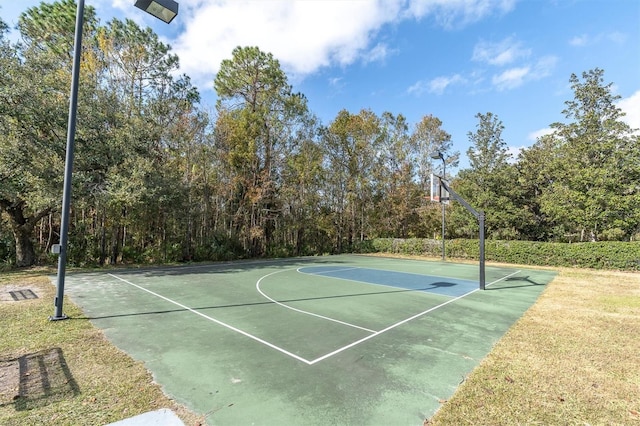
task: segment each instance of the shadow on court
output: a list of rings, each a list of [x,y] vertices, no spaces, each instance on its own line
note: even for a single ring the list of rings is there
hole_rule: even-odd
[[[215,269],[215,273],[226,274],[233,274],[256,270],[260,271],[270,267],[283,268],[308,264],[318,265],[327,264],[335,265],[337,263],[345,263],[340,261],[330,261],[323,257],[302,257],[300,258],[278,259],[256,260],[241,260],[211,263],[202,263],[186,264],[175,266],[155,266],[136,268],[115,268],[111,270],[114,274],[126,276],[137,275],[143,274],[147,277],[155,277],[178,276],[190,275],[202,270],[202,273],[210,273],[211,269]],[[68,275],[73,275],[73,272],[69,272]]]
[[[395,290],[361,293],[325,296],[317,297],[277,300],[281,303],[287,303],[307,301],[328,300],[339,298],[356,297],[362,297],[387,294],[412,292],[419,291],[426,291],[439,286],[451,286],[456,284],[450,283],[440,282],[442,283],[435,283],[429,287],[418,289]],[[139,312],[115,315],[110,315],[95,317],[78,318],[78,319],[93,320],[129,316],[149,315],[166,314],[184,312],[189,310],[184,308],[182,309],[177,309],[157,311],[147,312]],[[194,310],[201,311],[216,309],[233,308],[266,305],[272,305],[276,303],[272,301],[265,301],[263,302],[232,304],[213,306],[204,306],[190,308]]]
[[[533,286],[542,286],[546,285],[546,282],[537,282],[530,278],[530,276],[519,276],[515,277],[508,277],[503,281],[509,283],[521,282],[523,284],[517,285],[502,285],[500,284],[487,288],[487,290],[500,290],[504,289],[524,287]]]
[[[479,291],[477,265],[343,255],[309,258],[108,271],[104,273],[71,274],[67,278],[67,293],[86,315],[117,346],[145,364],[168,395],[206,417],[208,425],[254,424],[259,425],[420,425],[437,410],[517,319],[533,304],[555,272],[487,267],[487,289],[501,291]]]

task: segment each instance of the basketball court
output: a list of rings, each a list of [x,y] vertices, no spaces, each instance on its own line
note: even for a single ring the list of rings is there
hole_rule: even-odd
[[[486,266],[486,290],[479,290],[477,265],[349,255],[262,261],[248,261],[77,274],[67,275],[67,293],[86,315],[117,346],[145,364],[168,395],[206,417],[208,425],[421,425],[425,418],[430,418],[508,329],[538,297],[555,272]]]

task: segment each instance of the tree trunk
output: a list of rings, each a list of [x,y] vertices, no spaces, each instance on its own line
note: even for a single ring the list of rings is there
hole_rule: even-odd
[[[24,211],[26,207],[26,203],[23,199],[16,202],[10,202],[5,199],[0,199],[0,208],[6,212],[9,217],[10,226],[14,235],[16,247],[16,266],[21,267],[33,266],[36,262],[35,250],[32,239],[35,227],[38,221],[50,213],[52,209],[45,209],[31,216],[25,216]]]
[[[107,251],[106,228],[106,208],[103,208],[100,220],[101,237],[100,238],[100,250],[99,265],[104,266],[106,262],[107,255]]]
[[[34,265],[36,262],[36,257],[33,243],[31,239],[32,235],[32,228],[28,229],[30,227],[20,226],[13,229],[16,246],[16,266],[21,267],[26,267]]]

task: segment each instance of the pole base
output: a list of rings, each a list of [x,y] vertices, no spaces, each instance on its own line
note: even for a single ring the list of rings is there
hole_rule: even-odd
[[[62,316],[49,316],[49,321],[54,321],[65,320],[69,318],[69,317],[64,314],[60,315]]]

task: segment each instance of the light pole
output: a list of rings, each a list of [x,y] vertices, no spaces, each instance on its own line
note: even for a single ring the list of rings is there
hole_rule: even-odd
[[[72,178],[77,111],[79,70],[81,55],[84,6],[84,0],[78,0],[76,16],[74,39],[74,48],[67,134],[65,165],[60,234],[60,242],[52,248],[54,252],[59,254],[56,287],[56,296],[54,300],[55,311],[54,315],[48,318],[52,321],[68,319],[63,312],[63,304],[67,251]],[[165,22],[170,23],[178,13],[178,3],[172,0],[137,0],[135,6],[147,12]]]
[[[442,196],[443,192],[442,191],[442,187],[440,184],[440,189],[439,200],[441,204],[442,210],[442,261],[445,261],[445,205],[444,200]],[[444,156],[442,152],[436,152],[431,155],[431,159],[441,159],[443,164],[443,171],[441,179],[445,179],[446,173],[446,161]]]

